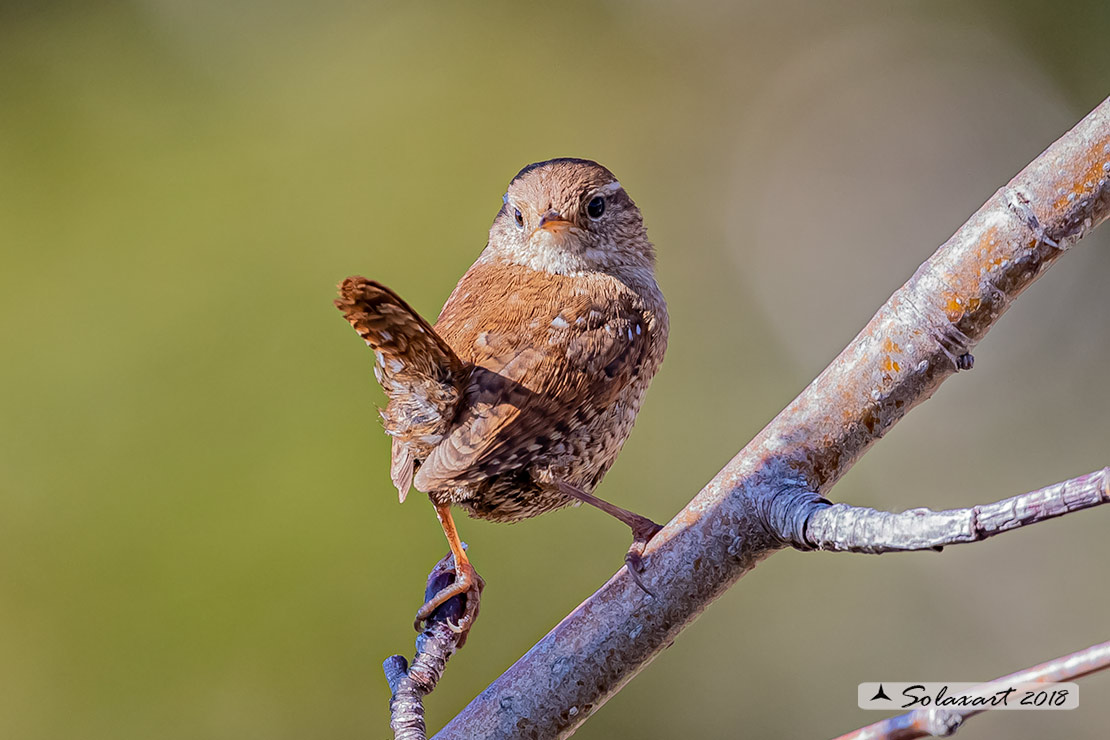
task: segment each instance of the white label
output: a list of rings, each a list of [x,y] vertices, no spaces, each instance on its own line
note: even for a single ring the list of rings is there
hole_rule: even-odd
[[[959,682],[866,682],[858,685],[858,707],[869,710],[906,711],[925,709],[1034,710],[1070,710],[1078,707],[1078,683],[1031,683],[997,684],[985,689],[981,683]]]

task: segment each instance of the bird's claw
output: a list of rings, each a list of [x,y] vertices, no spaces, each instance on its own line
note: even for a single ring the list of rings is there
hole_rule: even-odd
[[[462,608],[462,613],[456,620],[449,616],[443,620],[450,630],[461,637],[458,643],[459,648],[465,643],[467,634],[477,617],[480,607],[481,592],[486,584],[469,563],[464,563],[462,567],[455,570],[455,581],[441,589],[424,603],[417,613],[414,622],[414,629],[420,633],[429,626],[436,611],[456,596],[464,596],[465,604]]]
[[[473,621],[471,617],[463,616],[456,622],[449,618],[444,622],[453,633],[460,635],[468,632]]]
[[[633,527],[634,540],[625,557],[626,566],[630,576],[640,589],[654,598],[655,594],[645,585],[641,575],[644,570],[643,554],[649,541],[663,528],[659,525],[645,519],[643,527]]]

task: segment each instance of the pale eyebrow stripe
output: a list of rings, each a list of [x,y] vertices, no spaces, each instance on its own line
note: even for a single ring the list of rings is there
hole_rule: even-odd
[[[619,181],[615,181],[598,189],[598,194],[608,194],[616,192],[622,189],[622,186]]]

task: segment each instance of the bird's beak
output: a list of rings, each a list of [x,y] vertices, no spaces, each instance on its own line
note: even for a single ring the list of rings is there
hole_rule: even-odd
[[[554,234],[561,234],[572,227],[572,223],[566,220],[556,210],[549,210],[541,216],[539,228]]]

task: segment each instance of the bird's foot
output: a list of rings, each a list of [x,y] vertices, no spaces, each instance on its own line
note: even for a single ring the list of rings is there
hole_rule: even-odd
[[[634,539],[625,557],[625,562],[630,575],[639,588],[650,596],[656,596],[644,583],[641,576],[644,570],[643,555],[647,544],[663,527],[644,517],[638,517],[639,521],[630,524]]]
[[[450,608],[449,602],[456,597],[462,597],[461,613],[456,620],[449,616],[444,620],[449,628],[460,636],[458,647],[462,648],[468,633],[479,613],[481,595],[485,582],[470,563],[465,561],[454,568],[454,581],[442,588],[428,599],[417,612],[413,627],[419,632],[423,631],[426,622],[430,622],[434,614],[442,607]],[[461,609],[456,605],[453,611],[457,614]]]
[[[643,516],[614,505],[563,480],[558,480],[554,483],[564,495],[591,505],[609,514],[629,526],[633,534],[633,542],[626,555],[625,560],[629,573],[637,585],[647,594],[654,597],[653,593],[647,588],[640,576],[644,569],[643,556],[647,543],[661,530],[662,526]]]

